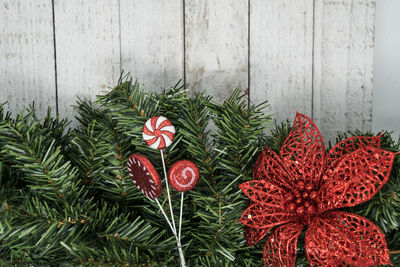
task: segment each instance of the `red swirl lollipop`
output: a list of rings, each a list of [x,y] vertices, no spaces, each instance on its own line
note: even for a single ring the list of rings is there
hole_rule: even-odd
[[[147,120],[143,128],[143,138],[147,145],[154,149],[161,150],[171,145],[174,138],[175,133],[175,129],[171,122],[165,117],[161,116],[157,116]]]
[[[185,192],[190,190],[194,188],[198,181],[200,174],[198,167],[192,162],[188,160],[180,160],[172,165],[169,170],[168,174],[168,178],[169,182],[174,189],[181,192]]]
[[[157,198],[161,194],[162,190],[162,186],[160,178],[156,170],[150,161],[145,157],[141,155],[136,154],[132,154],[129,158],[127,162],[127,167],[129,171],[129,174],[133,182],[136,186],[141,192],[143,194],[152,199]]]

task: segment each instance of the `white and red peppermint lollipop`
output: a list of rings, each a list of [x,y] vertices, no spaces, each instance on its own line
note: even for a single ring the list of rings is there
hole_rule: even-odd
[[[174,138],[175,133],[175,129],[171,122],[166,118],[162,116],[157,116],[147,120],[143,128],[143,138],[147,145],[154,149],[161,150],[171,145]]]
[[[152,199],[157,198],[161,194],[162,190],[162,186],[160,178],[155,168],[149,160],[145,157],[141,155],[137,154],[132,154],[129,158],[127,162],[127,167],[129,171],[129,174],[133,182],[136,186],[141,192],[143,194]]]
[[[192,162],[188,160],[181,160],[174,163],[170,168],[168,174],[168,178],[169,182],[174,189],[181,192],[185,192],[190,190],[194,188],[199,180],[200,174],[198,167]]]

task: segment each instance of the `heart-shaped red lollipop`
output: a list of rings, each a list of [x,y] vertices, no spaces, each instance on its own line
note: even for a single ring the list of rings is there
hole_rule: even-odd
[[[162,186],[160,178],[155,168],[149,160],[145,157],[141,155],[137,154],[132,154],[129,158],[127,162],[127,167],[131,178],[133,182],[141,192],[143,194],[152,199],[157,198],[161,194],[162,190]]]
[[[169,182],[174,189],[181,192],[185,192],[190,190],[194,188],[198,181],[200,174],[198,167],[192,162],[188,160],[180,160],[172,165],[169,170],[168,174],[168,178]]]

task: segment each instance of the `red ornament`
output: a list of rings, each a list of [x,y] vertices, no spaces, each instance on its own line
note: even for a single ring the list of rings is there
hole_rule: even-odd
[[[276,226],[272,233],[268,237],[264,249],[264,265],[294,266],[296,258],[297,240],[304,227],[308,225],[305,237],[305,247],[308,260],[311,266],[332,266],[343,265],[362,266],[391,264],[384,235],[378,227],[366,219],[354,214],[337,211],[339,208],[355,206],[372,198],[388,180],[394,159],[396,154],[379,148],[381,135],[374,137],[352,137],[338,143],[326,154],[323,139],[315,124],[306,116],[297,113],[292,130],[282,146],[278,155],[267,147],[261,153],[255,165],[253,174],[254,180],[241,184],[240,189],[251,199],[251,205],[243,214],[240,221],[247,226],[245,237],[249,245],[254,245]]]
[[[147,145],[154,149],[161,150],[171,145],[174,138],[175,133],[175,129],[171,122],[166,118],[162,116],[157,116],[147,120],[143,128],[143,133],[142,131],[143,138]]]
[[[181,192],[185,192],[190,190],[194,188],[198,181],[200,174],[198,167],[192,162],[188,160],[181,160],[174,163],[170,168],[168,174],[168,178],[169,182],[174,189]]]
[[[127,162],[127,167],[131,178],[133,182],[141,192],[143,194],[152,199],[157,198],[161,194],[162,190],[162,186],[160,178],[156,170],[152,164],[148,159],[141,155],[136,154],[132,154],[129,158]]]

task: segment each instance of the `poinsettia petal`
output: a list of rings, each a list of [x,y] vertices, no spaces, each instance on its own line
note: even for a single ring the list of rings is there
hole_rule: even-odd
[[[312,120],[303,114],[297,113],[294,121],[293,128],[281,148],[280,155],[283,165],[289,172],[292,177],[299,181],[316,184],[319,182],[321,172],[325,167],[325,147],[323,139],[319,130]]]
[[[316,266],[366,266],[390,264],[390,261],[385,236],[377,226],[368,220],[360,216],[349,213],[332,211],[334,212],[328,212],[314,219],[309,226],[306,232],[305,241],[306,253],[310,266],[318,265]]]
[[[295,266],[297,246],[297,242],[299,235],[302,231],[304,225],[297,223],[290,223],[281,226],[274,230],[268,238],[266,243],[264,247],[264,252],[263,257],[265,266]]]
[[[325,176],[323,183],[319,191],[319,197],[320,201],[318,205],[319,212],[327,210],[354,206],[370,199],[377,193],[388,180],[396,153],[373,147],[364,147],[342,157],[341,161],[337,163],[335,170],[329,176]]]
[[[338,143],[333,147],[329,151],[326,159],[328,167],[333,169],[340,160],[344,155],[355,151],[358,149],[368,146],[377,147],[375,148],[380,148],[381,134],[375,136],[355,136],[345,139]]]
[[[257,244],[261,239],[265,237],[265,235],[269,232],[271,228],[261,228],[263,229],[258,228],[246,227],[244,236],[247,242],[248,246],[253,246]]]
[[[282,165],[281,160],[277,154],[267,146],[266,146],[259,156],[254,167],[253,172],[253,180],[265,180],[282,188],[291,189],[293,186],[294,179],[290,176],[286,169]]]
[[[247,182],[246,182],[239,185],[240,188],[252,201],[262,203],[268,203],[268,205],[272,207],[281,208],[284,204],[285,200],[285,196],[287,193],[287,191],[267,181],[263,180],[252,180]]]
[[[288,193],[279,187],[264,180],[252,180],[239,185],[240,189],[248,196],[253,203],[267,204],[270,208],[274,207],[278,210],[281,209],[285,201],[284,196]],[[257,228],[247,227],[245,231],[245,238],[249,246],[252,246],[256,244],[267,234],[271,227],[267,228]]]
[[[276,207],[275,205],[270,205],[267,203],[263,204],[257,202],[250,205],[250,207],[245,210],[241,216],[240,221],[245,225],[249,227],[260,229],[264,229],[269,228],[289,222],[293,221],[297,218],[295,216],[284,209],[284,206],[280,207]]]

